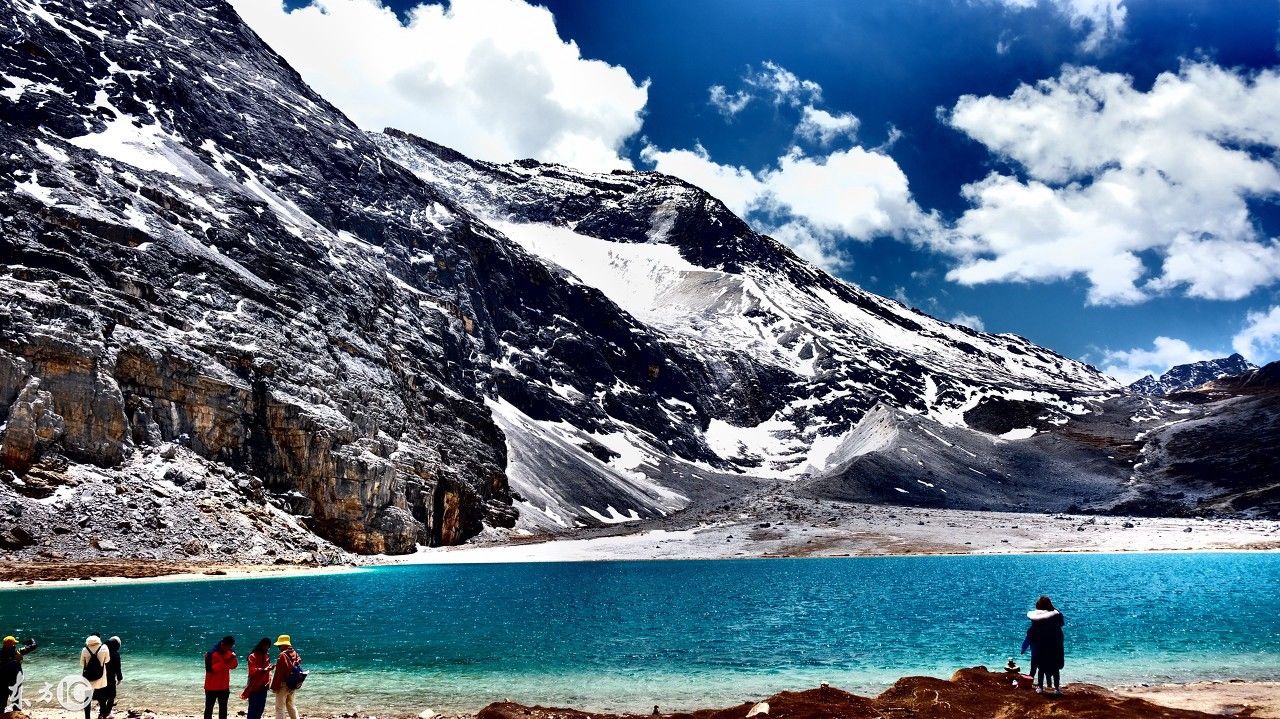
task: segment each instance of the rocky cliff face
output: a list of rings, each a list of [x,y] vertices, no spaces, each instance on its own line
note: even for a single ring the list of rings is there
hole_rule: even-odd
[[[751,229],[708,194],[668,176],[639,172],[592,174],[535,162],[484,164],[403,132],[364,133],[318,96],[220,0],[14,0],[0,11],[0,508],[31,521],[29,543],[66,552],[110,546],[271,557],[294,551],[406,552],[421,544],[455,544],[490,527],[552,532],[655,518],[762,481],[805,480],[811,491],[937,506],[1039,506],[982,479],[976,448],[995,447],[1004,475],[1034,471],[1036,452],[1012,443],[1082,423],[1120,393],[1113,380],[1016,336],[986,334],[947,324],[832,278]],[[915,418],[909,435],[950,444],[911,489],[865,491],[871,467],[899,467],[898,445],[873,442],[889,416]],[[1064,478],[1060,495],[1101,501],[1116,494],[1129,469],[1112,467],[1081,484]]]
[[[5,279],[0,286],[0,418],[5,424],[0,454],[12,485],[30,470],[70,463],[112,468],[171,444],[263,482],[268,493],[317,533],[357,552],[402,552],[424,543],[457,543],[490,524],[511,523],[503,438],[484,407],[474,356],[487,340],[478,324],[490,312],[476,264],[487,261],[486,273],[520,262],[483,226],[379,155],[358,130],[312,92],[220,2],[43,2],[20,0],[3,8],[0,174],[6,179],[0,247]]]

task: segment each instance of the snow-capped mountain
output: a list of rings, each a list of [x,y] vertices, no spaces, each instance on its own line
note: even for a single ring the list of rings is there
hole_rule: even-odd
[[[692,432],[687,441],[698,450],[679,457],[752,476],[790,478],[819,475],[835,467],[837,450],[859,432],[858,423],[877,405],[920,415],[946,426],[965,427],[964,414],[995,398],[1042,402],[1040,414],[1060,419],[1085,411],[1076,399],[1118,389],[1114,382],[1090,367],[1057,355],[1014,335],[993,335],[946,323],[836,279],[802,261],[783,245],[754,231],[709,194],[673,177],[647,172],[582,173],[569,168],[526,161],[504,165],[479,162],[420,138],[392,130],[369,136],[391,158],[464,206],[569,281],[594,288],[639,322],[672,353],[712,369],[712,376],[731,379],[690,395],[657,393],[662,413]],[[519,383],[523,395],[538,390],[541,421],[505,427],[509,434],[540,430],[554,433],[554,425],[584,412],[604,411],[608,432],[623,437],[631,455],[653,458],[656,447],[652,421],[613,410],[575,367],[552,365],[511,344],[494,363],[499,385]],[[575,514],[573,505],[561,501],[555,512]]]
[[[1121,389],[1097,370],[1010,335],[985,334],[941,321],[833,278],[751,229],[707,193],[669,176],[640,172],[591,174],[530,161],[494,166],[399,132],[364,133],[313,91],[220,0],[12,0],[0,14],[0,438],[0,501],[29,520],[35,543],[68,548],[133,536],[147,516],[170,516],[151,539],[153,550],[265,557],[305,543],[269,542],[304,527],[348,550],[393,553],[466,540],[489,526],[548,532],[658,518],[763,482],[783,482],[798,491],[942,506],[1055,507],[1113,499],[1129,473],[1087,431]],[[236,535],[186,547],[167,526],[230,514]],[[114,528],[61,520],[100,512],[126,517]],[[1052,492],[1019,489],[1039,475],[1052,476]]]
[[[1163,396],[1182,391],[1190,390],[1213,380],[1242,374],[1258,368],[1237,352],[1227,357],[1178,365],[1165,372],[1157,379],[1152,375],[1148,375],[1128,385],[1129,392],[1152,396]]]

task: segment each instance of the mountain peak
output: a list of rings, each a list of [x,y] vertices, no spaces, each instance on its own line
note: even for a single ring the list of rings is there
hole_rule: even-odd
[[[1161,396],[1192,389],[1211,381],[1241,374],[1258,368],[1238,353],[1234,353],[1226,357],[1183,364],[1171,368],[1158,378],[1150,374],[1128,385],[1129,392],[1151,396]]]

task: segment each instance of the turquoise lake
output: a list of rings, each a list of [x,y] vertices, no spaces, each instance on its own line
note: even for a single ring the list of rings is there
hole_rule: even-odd
[[[0,632],[37,637],[44,645],[27,663],[28,697],[78,667],[76,656],[86,633],[119,634],[124,643],[122,706],[194,711],[201,706],[202,653],[223,634],[235,634],[242,654],[260,637],[289,632],[312,674],[298,699],[302,709],[392,711],[473,710],[498,699],[646,713],[655,703],[671,709],[726,705],[826,682],[855,691],[876,692],[904,674],[950,675],[958,666],[999,665],[1018,651],[1026,623],[1025,612],[1040,593],[1050,594],[1067,617],[1067,665],[1062,680],[1108,684],[1213,678],[1280,679],[1280,553],[1198,553],[1182,554],[985,556],[424,566],[390,567],[327,575],[0,591]],[[243,687],[243,665],[232,686]]]

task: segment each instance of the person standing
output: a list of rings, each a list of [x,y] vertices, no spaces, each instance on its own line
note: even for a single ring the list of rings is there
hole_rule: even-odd
[[[1036,692],[1040,693],[1050,686],[1057,697],[1061,695],[1059,674],[1065,663],[1064,635],[1063,630],[1065,619],[1061,612],[1056,609],[1048,596],[1040,596],[1033,610],[1026,615],[1031,622],[1024,639],[1022,651],[1031,650],[1031,667],[1036,679]]]
[[[289,719],[298,719],[298,714],[294,702],[294,696],[298,687],[294,682],[293,674],[295,667],[300,667],[302,659],[292,645],[290,635],[280,635],[275,644],[280,650],[271,683],[271,688],[275,695],[275,707],[276,719],[286,719],[286,713]]]
[[[235,641],[234,636],[226,636],[205,655],[205,678],[204,682],[205,698],[204,719],[212,719],[212,713],[215,702],[219,708],[219,719],[227,719],[227,709],[230,686],[230,672],[238,666],[238,660],[233,648]]]
[[[117,636],[111,636],[105,644],[109,653],[109,660],[105,668],[107,684],[103,690],[100,700],[100,719],[109,719],[116,701],[117,686],[123,679],[120,661],[121,639]]]
[[[269,650],[272,643],[269,638],[263,637],[255,646],[247,658],[248,663],[247,674],[247,684],[241,695],[242,699],[248,699],[247,719],[261,719],[265,709],[266,699],[270,688],[272,668]]]
[[[30,638],[22,648],[18,648],[16,636],[5,636],[0,647],[0,717],[10,717],[13,712],[21,711],[23,701],[22,690],[24,677],[23,662],[25,655],[35,650],[38,644]]]
[[[84,707],[85,719],[91,719],[93,702],[98,700],[100,708],[105,701],[107,682],[107,665],[110,660],[110,651],[97,634],[93,634],[86,638],[85,645],[81,653],[82,676],[89,684],[92,689],[92,693]]]

